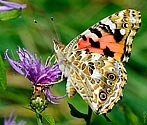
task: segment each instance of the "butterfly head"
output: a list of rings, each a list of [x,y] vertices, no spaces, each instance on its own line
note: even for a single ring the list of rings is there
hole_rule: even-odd
[[[54,49],[56,53],[59,53],[63,51],[65,47],[65,45],[64,45],[59,42],[55,40],[53,41],[54,45]]]
[[[56,58],[57,57],[59,62],[63,62],[61,61],[64,60],[64,56],[65,52],[64,53],[65,46],[66,45],[64,45],[59,42],[54,40],[53,42],[54,44],[54,49],[56,54]]]

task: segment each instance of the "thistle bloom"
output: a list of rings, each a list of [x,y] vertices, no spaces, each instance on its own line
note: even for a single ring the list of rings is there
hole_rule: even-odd
[[[4,125],[25,125],[27,123],[25,121],[21,120],[20,122],[16,123],[16,117],[13,117],[13,112],[12,112],[7,120],[5,117],[4,121]]]
[[[0,6],[0,12],[5,11],[11,10],[14,9],[22,9],[26,8],[26,4],[20,4],[13,2],[9,2],[2,0],[0,0],[0,4],[3,6]]]
[[[6,50],[5,55],[5,59],[9,62],[13,69],[22,75],[26,78],[28,78],[32,83],[39,91],[40,87],[43,91],[43,94],[48,101],[54,104],[59,104],[56,102],[53,101],[56,100],[63,98],[65,96],[54,96],[50,91],[50,85],[54,84],[54,80],[55,81],[61,76],[61,72],[57,63],[55,63],[52,67],[43,65],[42,62],[42,58],[38,59],[37,55],[35,53],[34,55],[30,53],[30,52],[25,49],[22,49],[20,48],[16,51],[19,57],[19,61],[16,61],[9,58],[8,54],[8,50]],[[34,94],[37,92],[35,91],[33,94]],[[38,97],[36,96],[35,96],[36,98]],[[41,90],[40,92],[42,92]]]

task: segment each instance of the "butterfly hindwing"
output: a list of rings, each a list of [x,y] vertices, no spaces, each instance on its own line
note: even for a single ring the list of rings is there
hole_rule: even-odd
[[[114,104],[119,100],[122,95],[122,89],[125,84],[126,84],[127,76],[126,71],[122,63],[110,57],[108,58],[102,55],[95,53],[87,53],[86,51],[80,50],[76,50],[78,51],[73,51],[72,55],[70,56],[69,60],[74,60],[71,64],[70,76],[69,76],[67,80],[67,84],[72,84],[73,86],[80,95],[89,105],[93,110],[95,113],[99,114],[106,113],[110,110],[111,110]],[[79,57],[83,57],[80,59],[79,61]],[[71,97],[71,94],[67,96]],[[71,88],[67,88],[67,90],[69,89]]]

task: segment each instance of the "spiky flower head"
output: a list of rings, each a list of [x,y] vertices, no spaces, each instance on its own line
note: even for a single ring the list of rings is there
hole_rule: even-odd
[[[8,55],[8,50],[6,50],[5,55],[5,59],[7,59],[13,69],[22,75],[30,80],[33,85],[34,90],[32,95],[30,104],[32,108],[35,112],[42,112],[47,106],[48,102],[55,104],[59,104],[53,100],[57,100],[62,98],[65,96],[54,96],[50,91],[50,86],[54,84],[54,83],[61,75],[61,71],[60,71],[58,63],[53,64],[53,66],[47,65],[43,65],[42,62],[42,58],[38,59],[38,57],[35,53],[34,55],[25,49],[23,49],[19,48],[16,52],[18,54],[19,58],[19,60],[17,61],[11,59]]]

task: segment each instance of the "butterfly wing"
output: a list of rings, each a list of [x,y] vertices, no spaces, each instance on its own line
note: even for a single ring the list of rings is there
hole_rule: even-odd
[[[107,17],[94,25],[78,36],[69,43],[66,48],[65,51],[67,51],[75,49],[82,49],[91,52],[93,52],[108,56],[109,56],[119,61],[126,62],[128,62],[129,57],[130,57],[132,46],[132,40],[133,40],[136,33],[140,26],[141,22],[141,16],[139,11],[131,9],[126,9],[128,10],[123,10],[119,12]]]
[[[78,51],[73,51],[73,53],[69,58],[69,59],[73,60],[70,65],[69,76],[67,80],[67,84],[72,84],[72,85],[80,95],[89,105],[93,110],[95,112],[98,114],[106,113],[110,110],[111,110],[115,103],[119,100],[122,95],[122,90],[127,78],[126,71],[123,65],[120,61],[116,61],[116,60],[110,57],[108,57],[95,53],[91,53],[86,51],[80,50],[76,50]]]
[[[122,63],[127,62],[131,53],[132,45],[132,41],[136,33],[140,26],[141,20],[141,16],[139,11],[131,9],[127,9],[114,14],[102,20],[91,27],[71,41],[66,47],[59,43],[54,42],[54,46],[57,57],[58,58],[59,66],[62,72],[67,79],[67,92],[69,97],[73,97],[76,91],[80,94],[80,95],[89,105],[93,110],[95,112],[98,114],[106,113],[111,110],[114,105],[119,100],[122,95],[122,91],[123,87],[127,80],[127,76],[126,71]]]

